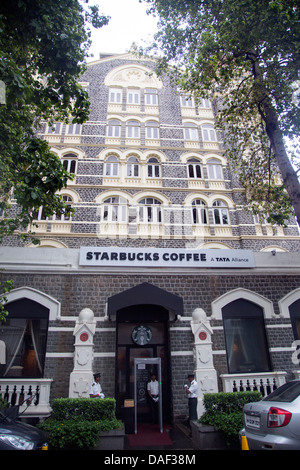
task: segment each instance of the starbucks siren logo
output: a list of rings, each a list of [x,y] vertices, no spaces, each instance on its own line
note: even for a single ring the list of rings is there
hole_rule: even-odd
[[[152,332],[150,328],[146,326],[141,325],[134,328],[132,332],[132,339],[136,344],[141,345],[145,345],[149,343],[152,337]]]

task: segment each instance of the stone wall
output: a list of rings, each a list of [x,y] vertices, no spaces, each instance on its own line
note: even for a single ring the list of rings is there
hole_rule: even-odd
[[[96,318],[102,317],[102,321],[97,322],[94,340],[94,370],[102,371],[102,386],[107,396],[114,396],[115,372],[115,323],[111,321],[103,321],[107,299],[112,296],[142,283],[147,282],[183,298],[184,310],[184,317],[170,323],[169,336],[170,340],[173,402],[174,414],[179,415],[186,413],[187,405],[183,390],[187,372],[193,369],[193,337],[190,327],[190,318],[194,309],[201,307],[210,316],[212,312],[211,303],[223,294],[237,288],[244,288],[261,295],[272,301],[276,317],[265,320],[268,343],[271,353],[272,366],[274,370],[286,370],[290,377],[295,367],[291,361],[291,352],[279,349],[292,347],[293,337],[290,321],[279,316],[278,300],[299,287],[300,275],[272,275],[268,276],[258,275],[183,275],[177,274],[169,275],[143,275],[135,274],[117,275],[103,274],[99,275],[79,274],[54,274],[14,273],[14,288],[26,286],[31,287],[52,297],[61,302],[61,319],[50,322],[48,335],[45,371],[44,376],[53,378],[51,398],[68,395],[69,377],[73,367],[74,338],[73,333],[76,319],[82,309],[87,307],[92,309]],[[211,320],[214,361],[218,374],[227,373],[227,366],[222,320]],[[12,277],[9,273],[1,273],[0,280],[8,279]]]

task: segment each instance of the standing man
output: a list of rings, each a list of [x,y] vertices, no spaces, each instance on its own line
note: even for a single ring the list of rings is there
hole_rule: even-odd
[[[102,388],[100,382],[101,375],[100,373],[96,373],[95,375],[94,373],[94,381],[91,386],[89,396],[92,398],[105,398],[105,396],[102,392]]]
[[[185,385],[186,392],[188,397],[189,409],[189,419],[190,421],[197,420],[197,412],[198,390],[198,385],[195,379],[195,375],[193,374],[189,374],[187,378],[189,379],[190,385]]]
[[[159,392],[159,386],[158,382],[154,373],[152,373],[150,382],[148,382],[147,387],[147,391],[150,398],[150,403],[152,416],[152,420],[153,424],[157,423],[158,416],[158,412]]]

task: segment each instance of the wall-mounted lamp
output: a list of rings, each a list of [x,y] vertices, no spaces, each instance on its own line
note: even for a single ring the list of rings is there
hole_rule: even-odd
[[[275,249],[271,251],[272,255],[275,256],[276,254],[276,250]]]

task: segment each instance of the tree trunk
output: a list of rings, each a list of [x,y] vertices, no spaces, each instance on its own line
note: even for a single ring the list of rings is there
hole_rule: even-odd
[[[251,58],[253,65],[253,70],[257,101],[258,105],[258,110],[266,126],[266,132],[270,142],[271,147],[276,159],[277,164],[281,174],[285,188],[290,198],[299,227],[300,225],[300,184],[296,173],[287,154],[279,124],[277,112],[272,104],[271,100],[262,79],[258,62],[254,59],[255,55],[253,52]]]
[[[300,226],[300,186],[299,181],[288,156],[286,150],[283,140],[283,137],[278,123],[277,114],[273,107],[270,103],[267,103],[268,99],[266,99],[261,106],[264,121],[266,125],[266,132],[270,142],[272,150],[275,156],[278,167],[281,173],[284,185],[292,203],[298,224]]]

